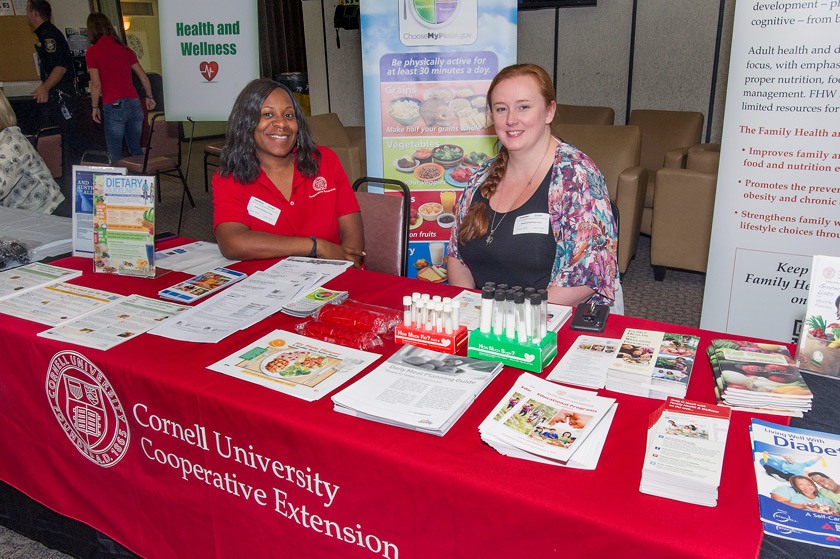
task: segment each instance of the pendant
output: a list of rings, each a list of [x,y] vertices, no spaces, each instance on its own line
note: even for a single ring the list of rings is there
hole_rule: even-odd
[[[493,242],[493,233],[491,232],[489,236],[488,236],[486,240],[486,244],[489,245]]]

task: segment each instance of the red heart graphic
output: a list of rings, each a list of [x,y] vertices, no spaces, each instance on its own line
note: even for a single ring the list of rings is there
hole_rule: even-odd
[[[199,70],[203,77],[208,81],[212,81],[218,73],[219,67],[218,63],[214,61],[208,62],[204,61],[199,64]]]

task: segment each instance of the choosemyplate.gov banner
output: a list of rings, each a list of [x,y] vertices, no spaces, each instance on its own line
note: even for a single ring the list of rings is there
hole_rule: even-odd
[[[400,180],[411,189],[411,213],[409,259],[409,276],[436,283],[446,281],[446,247],[455,218],[454,208],[468,181],[477,168],[496,153],[496,139],[487,105],[486,93],[491,80],[500,69],[516,62],[517,0],[409,0],[398,2],[361,2],[361,23],[368,175]]]

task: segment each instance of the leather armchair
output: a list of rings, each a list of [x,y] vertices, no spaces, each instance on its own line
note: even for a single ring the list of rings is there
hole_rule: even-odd
[[[663,168],[657,172],[655,197],[653,207],[651,245],[651,264],[654,269],[654,278],[663,282],[667,267],[706,272],[710,241],[720,152],[720,144],[703,144],[686,149],[684,156],[685,168]],[[668,154],[676,161],[680,161],[681,150]]]
[[[596,125],[552,124],[552,133],[558,137],[580,149],[594,161],[604,175],[610,198],[619,209],[618,254],[618,269],[621,274],[625,273],[636,252],[648,177],[648,171],[640,165],[641,133],[637,126],[612,126]]]
[[[666,162],[666,154],[677,148],[687,149],[700,143],[704,119],[704,115],[699,112],[687,111],[641,110],[636,109],[630,112],[629,124],[638,126],[642,131],[641,165],[648,169],[649,176],[641,226],[641,232],[647,235],[651,234],[657,170],[672,164]]]
[[[583,124],[606,125],[613,125],[615,121],[615,111],[611,107],[557,104],[557,108],[552,125],[557,124]]]
[[[325,113],[323,114],[304,117],[309,125],[316,145],[326,146],[336,152],[346,172],[351,183],[358,178],[366,174],[366,159],[364,127],[344,127],[336,113]]]

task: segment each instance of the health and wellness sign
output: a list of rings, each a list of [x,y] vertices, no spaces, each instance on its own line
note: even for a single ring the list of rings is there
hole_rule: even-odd
[[[701,324],[701,328],[785,341],[795,341],[801,333],[813,254],[840,256],[840,41],[840,12],[836,2],[757,2],[738,2],[736,8],[714,222]]]
[[[397,2],[361,2],[361,20],[368,175],[400,180],[408,185],[412,192],[409,258],[409,276],[433,282],[446,281],[445,252],[455,218],[453,208],[475,169],[496,153],[496,139],[487,105],[486,93],[491,80],[500,69],[516,62],[517,0],[409,0]]]
[[[258,27],[256,1],[230,2],[219,0],[160,0],[159,16],[166,117],[171,120],[226,121],[237,95],[248,82],[259,77]]]

